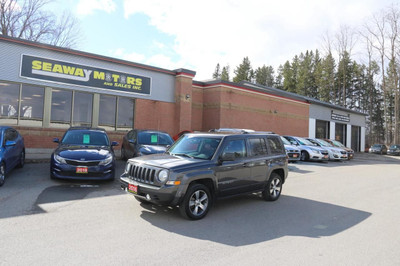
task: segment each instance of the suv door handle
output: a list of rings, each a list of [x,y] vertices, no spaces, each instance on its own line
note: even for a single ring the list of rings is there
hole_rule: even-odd
[[[254,163],[245,163],[244,162],[243,167],[253,167],[254,165]]]

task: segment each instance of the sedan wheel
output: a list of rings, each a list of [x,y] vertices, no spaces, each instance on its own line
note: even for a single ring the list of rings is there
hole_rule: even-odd
[[[4,184],[5,180],[5,165],[3,162],[0,166],[0,186],[2,186]]]
[[[300,160],[301,159],[303,161],[308,161],[309,159],[309,155],[306,151],[302,151],[301,154]]]
[[[201,184],[194,184],[189,187],[187,192],[182,202],[179,207],[181,214],[186,218],[197,220],[205,217],[211,205],[211,198],[209,190],[205,185]]]
[[[20,160],[18,166],[20,168],[22,168],[24,166],[25,162],[25,151],[22,151],[20,156]]]
[[[282,190],[282,180],[281,176],[276,173],[272,173],[270,178],[268,181],[264,191],[262,193],[263,198],[268,201],[274,201],[278,199],[281,194]]]

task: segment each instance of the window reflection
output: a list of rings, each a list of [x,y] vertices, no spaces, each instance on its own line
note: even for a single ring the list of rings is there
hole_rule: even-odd
[[[92,113],[93,95],[88,93],[76,92],[75,93],[74,97],[73,118],[73,125],[76,126],[91,126]]]
[[[30,85],[23,85],[22,87],[20,115],[20,119],[35,120],[42,120],[43,118],[44,91],[44,88]]]
[[[52,93],[51,118],[51,122],[54,123],[60,123],[69,124],[71,121],[71,115],[72,95],[72,91],[54,90],[53,88]]]
[[[0,82],[0,118],[5,119],[9,118],[16,119],[18,116],[18,107],[19,91],[20,85],[18,84],[13,84]]]
[[[99,116],[99,125],[106,126],[115,127],[115,123],[116,103],[116,96],[112,96],[100,95]]]
[[[133,118],[134,106],[135,100],[131,98],[124,98],[120,97],[118,103],[118,120],[117,118],[118,123],[117,127],[127,127],[132,128],[133,122]]]

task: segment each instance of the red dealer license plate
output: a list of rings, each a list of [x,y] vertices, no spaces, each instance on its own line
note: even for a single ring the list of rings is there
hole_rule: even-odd
[[[297,154],[293,154],[293,157],[296,158],[297,158],[298,155]]]
[[[137,194],[138,186],[132,184],[128,184],[128,190],[129,192]]]
[[[89,173],[88,172],[88,168],[86,167],[77,167],[76,169],[76,173],[85,174]]]

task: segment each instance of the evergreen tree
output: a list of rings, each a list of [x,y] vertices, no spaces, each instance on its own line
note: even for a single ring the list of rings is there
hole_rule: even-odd
[[[254,74],[252,69],[250,61],[247,56],[243,60],[243,61],[234,71],[234,73],[237,75],[233,78],[233,82],[238,83],[241,81],[247,81],[251,82]]]
[[[275,79],[274,85],[272,85],[276,87],[275,88],[283,90],[284,89],[283,84],[283,67],[281,64],[278,68],[278,73]]]
[[[214,72],[212,77],[214,78],[212,79],[221,79],[221,76],[220,65],[218,62]]]
[[[226,81],[230,81],[229,73],[230,69],[228,64],[227,66],[223,67],[221,74],[221,75],[220,79]]]

